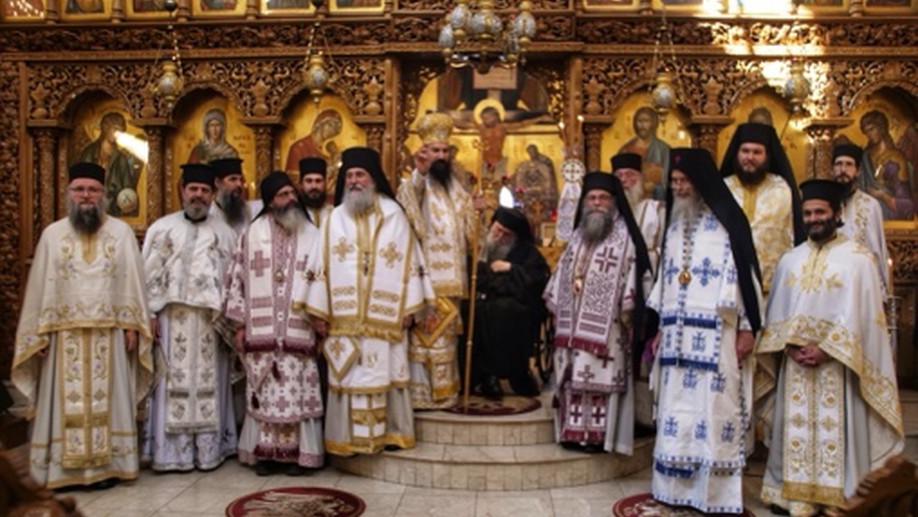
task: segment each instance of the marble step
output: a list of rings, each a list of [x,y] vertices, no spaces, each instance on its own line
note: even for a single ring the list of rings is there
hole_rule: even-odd
[[[554,443],[553,409],[543,401],[543,406],[535,411],[518,415],[500,416],[469,416],[441,411],[415,412],[415,431],[417,441],[431,444],[454,445],[501,446],[548,444]]]
[[[653,448],[653,439],[638,439],[632,456],[602,453],[590,454],[566,450],[555,444],[517,445],[454,445],[419,442],[414,449],[388,452],[373,456],[360,455],[347,458],[335,457],[331,463],[340,470],[357,475],[410,486],[449,489],[498,491],[515,490],[530,490],[585,485],[628,475],[650,467]]]

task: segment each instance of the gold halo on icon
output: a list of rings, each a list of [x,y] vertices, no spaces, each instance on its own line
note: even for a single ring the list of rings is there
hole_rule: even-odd
[[[499,100],[489,98],[481,100],[475,107],[473,113],[474,120],[478,125],[482,125],[481,113],[488,107],[493,107],[499,112],[500,120],[504,121],[505,115],[505,108]]]

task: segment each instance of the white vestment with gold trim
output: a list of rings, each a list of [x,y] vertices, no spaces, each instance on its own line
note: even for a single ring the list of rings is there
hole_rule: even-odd
[[[470,196],[459,182],[453,180],[448,191],[429,175],[422,175],[415,169],[408,180],[400,185],[397,195],[421,244],[431,284],[438,298],[445,298],[449,302],[444,302],[448,308],[457,307],[468,295],[467,247],[469,237],[474,230],[476,219]],[[423,340],[412,334],[409,343],[409,353],[412,403],[414,407],[428,409],[453,407],[457,401],[459,388],[457,353],[458,338],[462,333],[461,319],[455,310],[444,310],[440,314],[450,318],[435,335]]]
[[[150,309],[157,317],[160,347],[165,357],[166,375],[157,385],[150,399],[143,446],[144,459],[151,459],[154,470],[189,470],[196,467],[207,470],[215,468],[227,457],[236,453],[237,437],[229,376],[231,348],[218,331],[225,328],[222,317],[224,279],[236,242],[236,233],[219,216],[210,216],[197,223],[188,220],[182,210],[159,219],[147,230],[143,250]]]
[[[724,181],[745,213],[750,225],[761,271],[763,293],[768,294],[776,264],[783,253],[794,246],[794,227],[792,205],[792,197],[789,185],[783,178],[775,174],[767,173],[761,184],[754,186],[746,186],[739,179],[738,174],[729,175]]]
[[[410,398],[407,334],[402,321],[434,303],[434,293],[427,275],[420,246],[402,209],[391,199],[380,196],[368,214],[354,218],[343,204],[336,207],[322,229],[323,237],[306,271],[304,287],[298,291],[296,306],[313,316],[329,322],[329,334],[323,345],[323,353],[328,362],[329,371],[325,437],[327,450],[332,454],[376,453],[388,444],[408,449],[414,445],[413,415]]]
[[[860,481],[872,470],[904,448],[903,427],[894,366],[888,339],[882,297],[883,289],[871,254],[865,247],[839,234],[835,239],[821,246],[808,240],[783,256],[777,267],[767,313],[767,325],[758,346],[764,371],[768,373],[766,388],[775,399],[772,412],[765,415],[766,432],[770,430],[770,448],[762,494],[763,500],[790,509],[793,515],[812,515],[822,506],[837,506],[853,495]],[[788,346],[803,346],[816,343],[830,359],[818,367],[803,367],[783,354]]]
[[[884,287],[884,292],[889,293],[891,279],[890,274],[889,257],[885,239],[882,209],[878,200],[872,196],[860,190],[856,190],[842,205],[842,219],[844,224],[838,231],[854,240],[869,250],[874,255],[877,269]]]
[[[141,257],[133,230],[125,223],[113,217],[106,217],[100,229],[92,237],[78,234],[66,218],[47,227],[41,235],[30,272],[17,334],[11,381],[29,402],[29,414],[34,417],[30,457],[30,473],[41,485],[54,488],[70,485],[84,485],[110,478],[136,479],[139,471],[138,440],[135,420],[137,404],[147,395],[153,376],[152,344]],[[124,329],[138,331],[138,350],[127,354],[124,343]],[[38,353],[46,346],[48,351],[45,357]]]

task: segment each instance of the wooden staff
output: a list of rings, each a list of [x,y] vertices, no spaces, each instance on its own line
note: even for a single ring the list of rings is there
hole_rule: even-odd
[[[479,236],[482,212],[476,205],[473,229],[470,240],[470,244],[472,249],[471,264],[472,269],[469,292],[469,309],[466,346],[463,395],[463,412],[467,413],[471,388],[470,384],[471,376],[472,353],[474,333],[475,312],[477,293],[477,276],[479,249]],[[473,207],[476,199],[481,197],[481,187],[483,179],[479,177],[476,187],[476,192],[473,198]]]

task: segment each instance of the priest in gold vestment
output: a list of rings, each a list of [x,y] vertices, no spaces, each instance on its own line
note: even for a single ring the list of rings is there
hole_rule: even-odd
[[[723,160],[720,170],[726,184],[749,221],[761,270],[764,294],[769,291],[772,276],[778,260],[783,253],[804,240],[800,216],[799,197],[792,169],[773,127],[757,123],[744,123],[737,127]]]
[[[79,163],[71,167],[67,198],[69,216],[48,226],[41,235],[32,264],[16,336],[12,375],[13,384],[28,399],[30,415],[33,419],[30,456],[30,473],[41,485],[54,488],[72,485],[111,486],[120,479],[137,479],[139,468],[136,408],[149,389],[153,374],[152,341],[144,284],[143,266],[135,235],[129,225],[104,213],[104,169],[95,164]]]
[[[767,374],[774,408],[765,415],[766,430],[770,430],[769,454],[762,488],[762,500],[797,516],[817,515],[823,507],[839,506],[854,494],[861,480],[889,457],[902,451],[904,445],[903,428],[895,371],[884,318],[881,281],[868,250],[837,231],[843,187],[832,180],[810,180],[803,183],[803,216],[810,239],[784,255],[777,266],[767,312],[767,324],[756,351]]]
[[[452,177],[452,167],[449,161],[449,138],[452,128],[451,116],[441,113],[426,114],[418,124],[418,132],[424,144],[415,155],[416,167],[398,189],[397,198],[404,208],[412,227],[422,246],[431,284],[438,298],[438,311],[442,316],[441,321],[432,334],[427,335],[418,329],[412,334],[409,346],[409,356],[412,384],[411,390],[413,407],[420,409],[449,408],[456,404],[459,387],[457,352],[458,340],[463,331],[458,311],[462,299],[467,298],[468,288],[467,251],[469,237],[474,230],[476,219],[469,194],[461,184]]]
[[[328,334],[322,347],[329,371],[325,434],[325,450],[335,455],[374,454],[386,447],[409,448],[415,445],[413,418],[409,386],[408,342],[407,327],[434,303],[434,293],[427,275],[422,250],[402,209],[396,201],[380,164],[379,154],[373,149],[358,147],[344,150],[335,193],[335,207],[323,226],[319,246],[311,252],[302,289],[297,289],[294,307],[310,315],[318,332]]]

